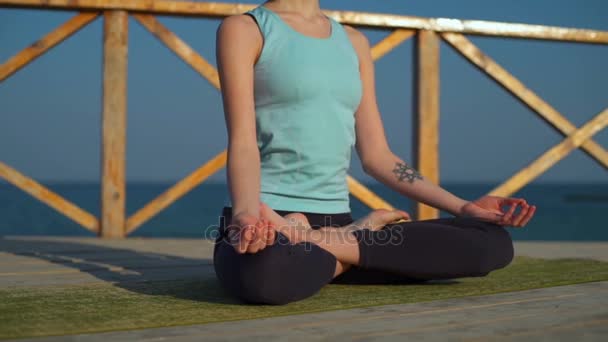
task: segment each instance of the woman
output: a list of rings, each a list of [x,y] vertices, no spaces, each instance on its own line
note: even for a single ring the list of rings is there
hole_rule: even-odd
[[[380,272],[418,281],[485,275],[510,263],[513,257],[513,245],[505,226],[522,227],[532,218],[536,208],[523,199],[485,196],[473,201],[463,200],[429,181],[391,151],[387,143],[375,97],[374,72],[369,43],[363,34],[324,15],[317,0],[270,0],[243,14],[225,17],[217,31],[217,59],[229,142],[227,170],[231,203],[223,208],[214,253],[215,271],[223,287],[243,300],[251,303],[282,304],[309,297],[337,277],[358,272],[374,278]],[[358,153],[365,172],[392,189],[412,199],[448,212],[455,217],[409,222],[394,222],[410,216],[402,211],[376,211],[356,222],[351,217],[346,177],[353,145]]]

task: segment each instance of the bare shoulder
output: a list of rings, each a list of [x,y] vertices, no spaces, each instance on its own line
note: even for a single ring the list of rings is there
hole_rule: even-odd
[[[218,57],[223,60],[229,59],[235,59],[241,62],[245,61],[255,63],[257,60],[263,45],[263,38],[261,33],[254,18],[246,14],[230,15],[224,18],[217,29],[216,36],[216,44],[218,52]]]
[[[349,25],[342,24],[349,37],[353,46],[356,50],[359,55],[365,55],[369,54],[370,48],[370,44],[368,38],[360,31]]]
[[[257,27],[257,24],[251,16],[246,14],[239,14],[237,15],[231,15],[224,18],[221,22],[217,30],[217,34],[218,38],[225,37],[231,40],[248,40],[256,37],[261,38],[261,35]]]

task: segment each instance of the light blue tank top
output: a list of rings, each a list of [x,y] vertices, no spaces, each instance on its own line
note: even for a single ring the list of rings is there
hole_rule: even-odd
[[[275,12],[261,5],[245,13],[254,16],[263,36],[264,44],[259,58],[254,68],[254,87],[257,139],[261,161],[261,188],[260,199],[274,209],[279,210],[319,213],[342,213],[351,212],[347,182],[347,173],[355,140],[355,112],[361,100],[362,92],[358,58],[346,31],[340,23],[329,17],[331,24],[331,35],[327,38],[317,38],[300,33],[288,24]]]

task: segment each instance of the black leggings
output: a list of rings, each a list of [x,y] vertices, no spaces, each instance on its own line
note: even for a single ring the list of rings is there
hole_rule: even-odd
[[[359,244],[360,256],[360,265],[353,267],[333,280],[337,260],[332,254],[312,243],[290,244],[286,236],[277,232],[275,243],[254,254],[238,254],[225,238],[225,229],[231,217],[231,207],[224,207],[220,219],[220,227],[214,250],[214,265],[216,274],[222,286],[232,294],[245,302],[265,304],[284,304],[306,298],[316,293],[326,284],[340,281],[350,283],[416,282],[429,280],[485,276],[491,271],[507,266],[513,260],[513,244],[509,233],[501,226],[469,218],[453,217],[390,224],[380,231],[360,230],[354,232]],[[313,228],[328,226],[340,227],[354,222],[350,213],[332,214],[303,213],[308,219]],[[282,216],[292,212],[276,210]]]

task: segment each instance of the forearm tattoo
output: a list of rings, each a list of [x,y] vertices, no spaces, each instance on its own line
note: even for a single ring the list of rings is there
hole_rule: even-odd
[[[396,175],[399,181],[407,180],[408,182],[413,183],[417,179],[423,180],[423,178],[420,173],[418,173],[415,169],[408,165],[404,163],[400,162],[396,162],[395,167],[392,172]]]

